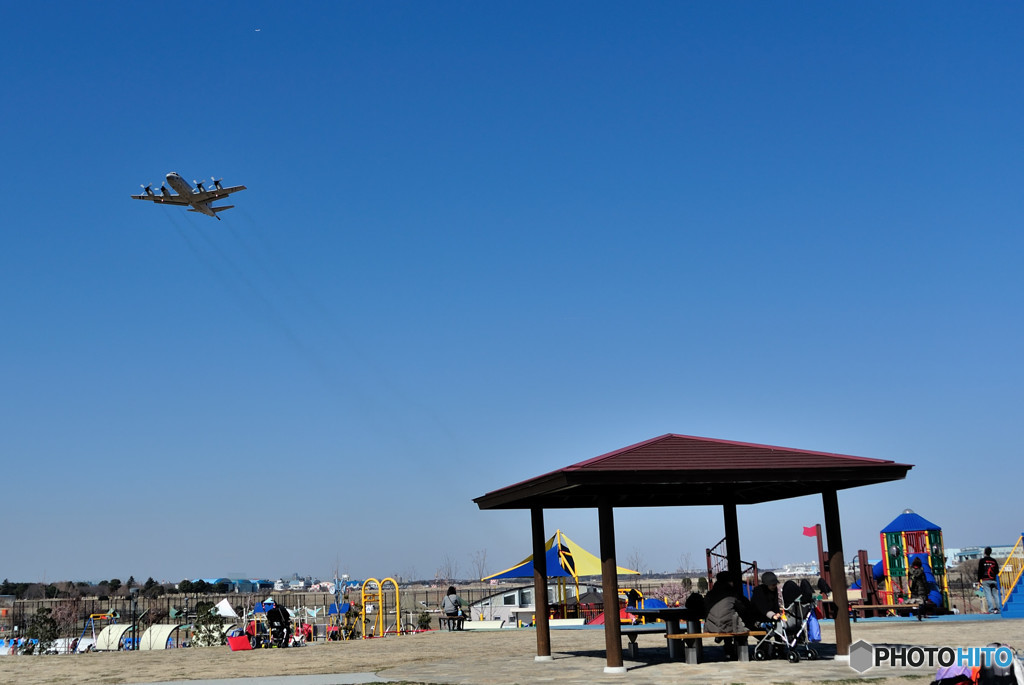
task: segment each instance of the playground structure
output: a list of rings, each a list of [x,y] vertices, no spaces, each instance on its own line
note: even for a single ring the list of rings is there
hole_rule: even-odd
[[[397,581],[389,577],[382,580],[374,578],[368,578],[361,587],[361,607],[359,620],[363,639],[411,633],[416,629],[410,624],[403,624],[401,618],[400,594]],[[394,611],[395,621],[389,624],[389,617],[391,613],[390,600],[393,596],[386,589],[389,582],[393,589]],[[369,622],[370,630],[366,629]]]
[[[726,547],[726,538],[723,537],[713,548],[706,548],[707,572],[708,589],[713,588],[716,575],[720,572],[728,569],[728,560],[725,553]],[[748,562],[740,560],[740,580],[743,593],[748,599],[753,588],[759,584],[759,569],[756,561]],[[747,581],[748,573],[751,579]]]
[[[907,578],[908,570],[915,558],[920,558],[929,586],[928,599],[942,610],[949,610],[949,593],[945,562],[945,552],[941,528],[915,513],[910,509],[906,509],[879,533],[882,553],[881,569],[877,564],[873,574],[880,579],[878,594],[882,604],[894,604],[910,596]]]
[[[116,624],[119,617],[118,612],[110,611],[103,613],[98,613],[90,614],[86,621],[82,632],[78,639],[72,644],[67,645],[69,650],[84,651],[81,646],[86,644],[85,639],[86,633],[91,632],[91,645],[95,646],[97,643],[96,621],[109,621],[111,625]]]
[[[351,602],[345,602],[341,604],[333,603],[328,607],[327,616],[327,623],[325,627],[325,639],[332,641],[353,639],[358,637],[358,623],[361,612],[357,610]]]
[[[544,545],[548,578],[555,580],[553,597],[550,593],[548,604],[552,618],[568,618],[581,616],[581,603],[572,599],[580,597],[580,577],[601,574],[601,560],[573,541],[559,529]],[[534,556],[532,554],[510,568],[482,578],[482,582],[534,577]],[[638,574],[635,570],[616,565],[616,572],[621,575]],[[519,623],[517,618],[504,614],[499,616],[511,624]],[[574,588],[574,594],[569,591],[570,581]]]

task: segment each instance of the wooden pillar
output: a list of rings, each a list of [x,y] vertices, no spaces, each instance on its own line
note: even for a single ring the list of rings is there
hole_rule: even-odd
[[[735,582],[740,583],[742,579],[742,565],[739,541],[737,507],[736,503],[728,503],[723,505],[724,517],[727,569],[732,575]],[[759,582],[755,578],[754,583]]]
[[[836,489],[823,491],[822,495],[827,541],[827,551],[830,580],[834,602],[836,606],[835,626],[837,655],[848,657],[851,640],[851,630],[849,614],[845,564],[843,554],[839,509]]]
[[[539,507],[532,507],[531,512],[534,576],[535,626],[537,642],[537,654],[534,661],[552,661],[550,642],[546,557],[543,509]]]
[[[614,521],[612,504],[605,498],[598,507],[599,521],[600,550],[602,569],[602,583],[606,646],[606,673],[626,673],[622,653],[620,615],[618,596],[617,575],[617,566],[615,554]]]

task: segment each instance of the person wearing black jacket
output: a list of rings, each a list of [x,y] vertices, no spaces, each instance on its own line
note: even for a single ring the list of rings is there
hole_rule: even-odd
[[[984,556],[979,560],[978,571],[978,577],[979,585],[984,592],[989,609],[989,613],[1000,613],[1000,606],[998,584],[999,565],[991,556],[991,547],[986,547],[984,551]]]
[[[778,592],[778,577],[770,571],[763,574],[761,578],[761,584],[752,591],[750,600],[759,621],[774,620],[781,617],[781,609]]]
[[[724,571],[717,574],[714,585],[704,598],[705,620],[705,630],[709,632],[724,633],[731,633],[742,632],[750,628],[747,624],[751,617],[751,612],[748,602],[740,593],[731,573]]]

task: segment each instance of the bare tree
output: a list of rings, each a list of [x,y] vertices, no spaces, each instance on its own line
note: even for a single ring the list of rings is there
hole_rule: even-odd
[[[680,554],[677,562],[679,567],[677,571],[683,574],[689,574],[693,569],[693,558],[691,552],[684,552]]]
[[[476,579],[481,579],[486,575],[487,569],[487,552],[486,548],[481,550],[478,550],[472,554],[471,563],[476,575]]]
[[[634,547],[627,560],[627,564],[630,569],[638,571],[642,575],[644,572],[644,567],[647,565],[642,552],[639,547]]]
[[[455,580],[458,570],[458,563],[450,554],[446,553],[441,560],[441,564],[437,571],[436,579],[450,582]]]
[[[54,605],[52,616],[56,622],[60,636],[69,636],[74,637],[77,632],[79,617],[81,610],[81,599],[77,598],[64,600]]]

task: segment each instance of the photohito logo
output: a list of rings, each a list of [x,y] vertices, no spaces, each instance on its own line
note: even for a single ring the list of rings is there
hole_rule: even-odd
[[[873,645],[860,639],[850,647],[850,667],[861,674],[874,667],[944,668],[954,665],[972,667],[1008,667],[1013,663],[1014,654],[1010,647],[1004,646],[970,647],[944,646],[937,647],[906,645]]]

